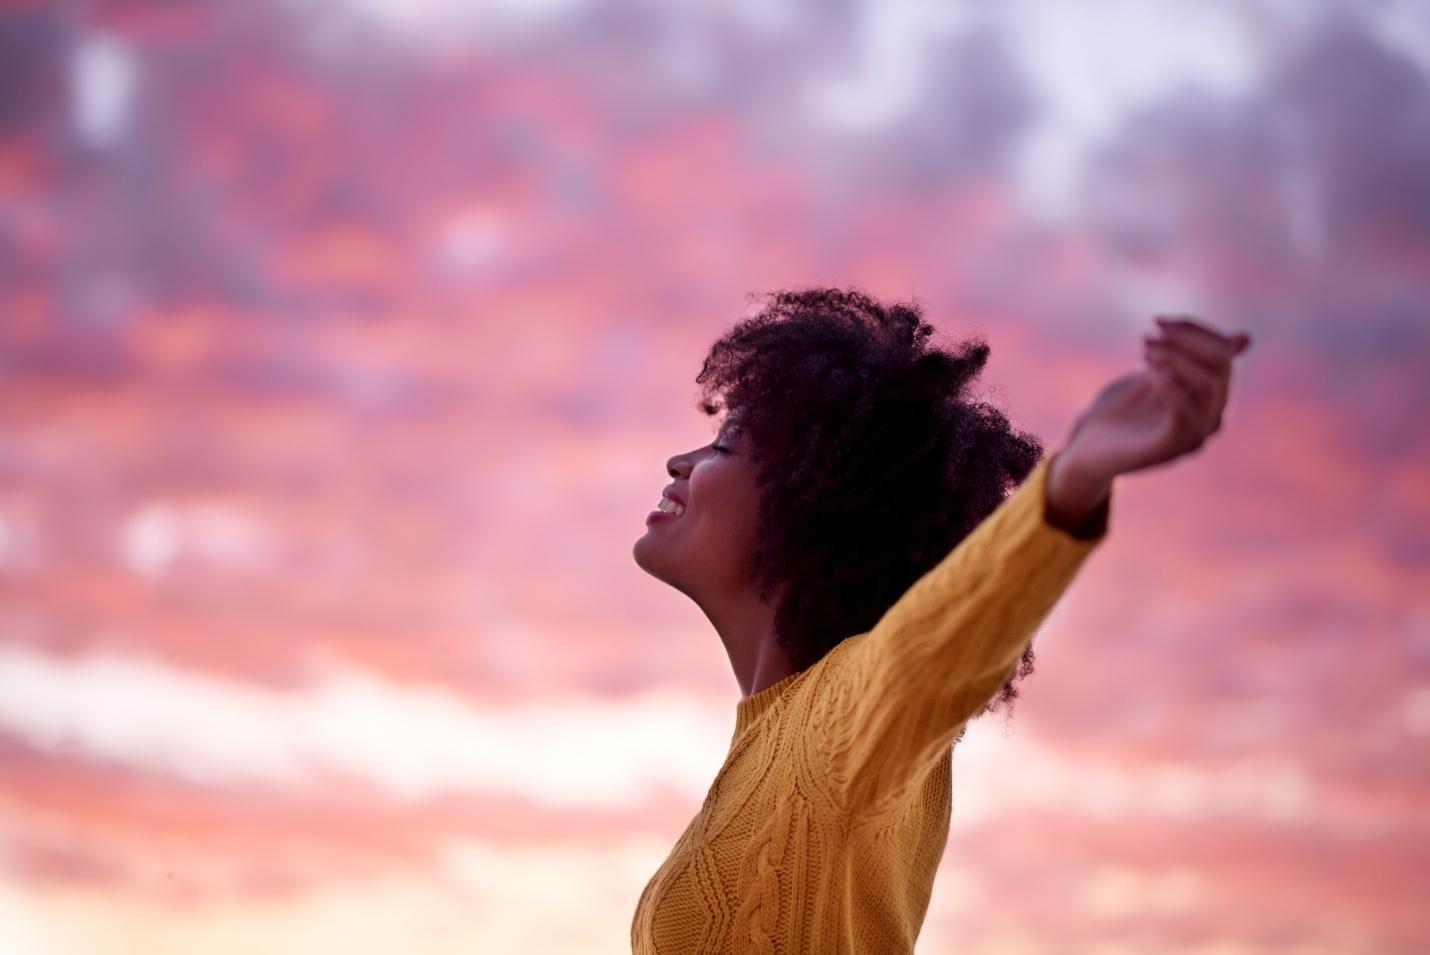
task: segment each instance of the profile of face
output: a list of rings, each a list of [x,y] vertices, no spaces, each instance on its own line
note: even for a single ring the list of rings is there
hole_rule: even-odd
[[[634,560],[645,571],[702,603],[754,586],[751,566],[756,545],[760,497],[757,485],[758,467],[750,460],[750,447],[735,415],[726,418],[714,440],[701,448],[675,455],[667,461],[667,471],[674,481],[665,487],[672,498],[685,506],[678,516],[668,513],[648,514],[646,531],[633,545]]]

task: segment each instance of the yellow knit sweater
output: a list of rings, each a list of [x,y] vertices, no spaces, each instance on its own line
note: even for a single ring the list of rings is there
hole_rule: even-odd
[[[912,585],[871,630],[845,639],[816,663],[738,702],[731,748],[698,812],[639,897],[631,928],[633,955],[693,955],[697,953],[912,953],[950,827],[952,740],[1011,677],[1025,648],[1090,552],[1106,537],[1111,498],[1074,534],[1050,524],[1046,515],[1046,476],[1051,457],[1043,457],[1025,480],[951,552]]]

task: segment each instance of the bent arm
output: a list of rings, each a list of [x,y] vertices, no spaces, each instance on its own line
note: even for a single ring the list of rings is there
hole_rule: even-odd
[[[1060,452],[1040,460],[1026,479],[941,561],[914,583],[869,632],[847,638],[831,671],[820,721],[827,731],[819,741],[835,789],[849,803],[866,803],[923,777],[972,716],[979,712],[1011,677],[1028,643],[1088,556],[1106,536],[1111,500],[1111,487],[1089,516],[1082,506],[1050,508],[1048,470]]]

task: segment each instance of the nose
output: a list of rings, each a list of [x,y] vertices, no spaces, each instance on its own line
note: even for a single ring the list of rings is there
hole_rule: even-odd
[[[668,459],[667,464],[667,473],[672,477],[676,478],[687,477],[692,466],[689,453],[675,455]]]

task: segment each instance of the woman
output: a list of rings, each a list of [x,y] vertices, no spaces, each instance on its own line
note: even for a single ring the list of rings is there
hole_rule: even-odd
[[[914,304],[883,305],[856,291],[811,290],[778,294],[714,344],[696,380],[704,413],[726,412],[716,441],[669,460],[671,483],[632,552],[638,566],[693,598],[717,629],[742,692],[729,752],[697,814],[640,896],[632,924],[633,953],[911,953],[924,917],[950,819],[951,751],[971,719],[1016,696],[1014,683],[1032,669],[1032,636],[1107,530],[1113,478],[1193,453],[1220,426],[1233,358],[1251,343],[1246,333],[1228,337],[1186,318],[1158,318],[1159,332],[1144,338],[1146,366],[1106,385],[1053,456],[968,391],[990,352],[977,338],[950,351],[928,346],[932,331]]]

